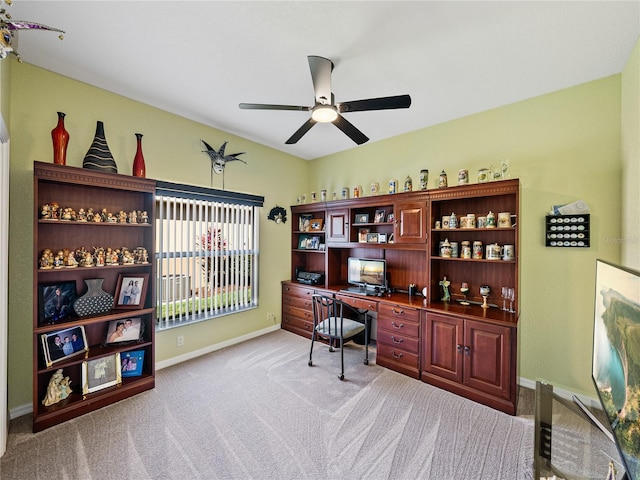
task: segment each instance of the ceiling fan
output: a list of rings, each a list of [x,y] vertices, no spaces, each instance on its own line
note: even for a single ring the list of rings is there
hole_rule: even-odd
[[[284,143],[289,144],[295,144],[317,123],[332,123],[359,145],[367,142],[369,138],[340,114],[350,112],[408,108],[411,104],[411,95],[401,95],[335,103],[334,96],[331,89],[331,75],[334,65],[331,60],[318,56],[308,56],[308,60],[315,93],[315,106],[303,106],[243,103],[238,104],[241,109],[280,110],[311,111],[311,117]]]

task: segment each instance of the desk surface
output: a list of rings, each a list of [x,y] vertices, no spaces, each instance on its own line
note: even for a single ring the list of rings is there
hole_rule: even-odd
[[[405,293],[393,293],[382,296],[368,296],[360,295],[342,290],[348,286],[344,285],[333,285],[326,288],[318,288],[318,290],[323,290],[335,294],[339,294],[343,299],[348,298],[359,299],[369,303],[388,303],[425,310],[432,313],[441,313],[462,318],[470,318],[504,325],[517,326],[518,320],[518,314],[506,312],[498,308],[493,307],[485,309],[478,305],[462,305],[458,302],[432,302],[428,303],[421,295],[410,296]]]

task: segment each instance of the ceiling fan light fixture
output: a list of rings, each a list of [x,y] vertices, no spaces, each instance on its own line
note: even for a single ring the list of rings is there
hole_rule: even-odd
[[[311,116],[314,121],[321,123],[329,123],[334,121],[338,117],[338,113],[336,108],[332,105],[318,105],[313,108]]]

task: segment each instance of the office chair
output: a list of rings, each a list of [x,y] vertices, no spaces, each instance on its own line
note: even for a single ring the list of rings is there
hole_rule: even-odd
[[[308,365],[313,366],[312,362],[313,346],[317,336],[319,336],[327,339],[329,343],[329,351],[334,352],[334,345],[339,339],[339,346],[341,354],[341,367],[340,380],[344,380],[344,343],[352,339],[357,335],[364,331],[365,333],[365,357],[364,364],[368,366],[369,317],[365,314],[365,320],[364,324],[351,318],[344,318],[343,314],[345,307],[352,310],[349,305],[338,299],[322,295],[316,294],[312,298],[314,326],[311,342],[310,355]]]

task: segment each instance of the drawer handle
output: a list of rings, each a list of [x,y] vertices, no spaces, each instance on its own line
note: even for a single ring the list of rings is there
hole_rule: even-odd
[[[401,315],[405,312],[402,309],[400,310],[399,311],[394,308],[392,308],[392,312],[397,315]]]
[[[399,344],[404,342],[403,338],[397,339],[392,334],[391,338],[394,343]]]
[[[469,346],[465,346],[464,349],[464,351],[466,356],[470,356],[470,350],[471,350]]]
[[[401,359],[403,356],[403,352],[397,353],[394,351],[392,351],[392,356],[397,359]]]
[[[461,345],[459,344],[455,347],[457,348],[457,352],[458,354],[462,353],[462,349],[463,350]]]
[[[309,319],[313,318],[312,317],[312,313],[306,312],[305,313],[305,317]]]
[[[312,305],[311,302],[306,302],[303,304],[307,307],[310,307]]]
[[[399,324],[399,325],[394,322],[396,321],[392,321],[391,323],[394,328],[399,329],[403,328],[404,326],[404,324]]]

